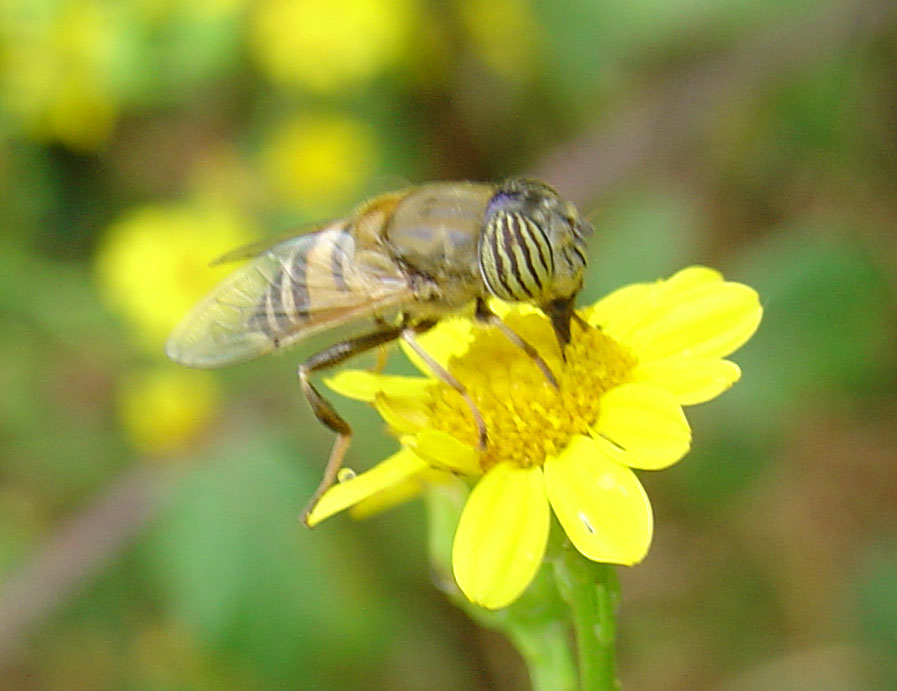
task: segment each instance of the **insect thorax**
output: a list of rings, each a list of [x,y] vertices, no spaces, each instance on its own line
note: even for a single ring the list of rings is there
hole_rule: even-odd
[[[384,239],[391,255],[407,269],[419,289],[415,291],[422,300],[442,301],[446,307],[457,306],[484,292],[477,259],[478,238],[482,230],[485,209],[496,188],[491,185],[472,183],[434,183],[413,189],[397,206],[384,232]]]

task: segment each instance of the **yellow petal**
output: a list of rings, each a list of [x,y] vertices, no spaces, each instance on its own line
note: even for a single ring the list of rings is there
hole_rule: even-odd
[[[444,483],[452,479],[457,479],[452,475],[429,468],[425,469],[414,474],[363,499],[350,508],[350,515],[356,519],[364,519],[397,506],[418,496],[425,487]]]
[[[660,360],[653,360],[638,364],[629,374],[630,381],[651,384],[669,391],[681,405],[692,405],[711,400],[725,391],[741,378],[740,368],[733,362],[716,358],[698,358],[679,356],[674,356]]]
[[[674,305],[682,301],[683,294],[702,286],[706,289],[713,284],[722,284],[723,276],[717,271],[703,266],[692,266],[678,272],[668,279],[649,283],[633,284],[614,291],[593,306],[584,310],[584,316],[592,325],[599,326],[612,337],[623,342],[628,342],[632,331],[652,322]]]
[[[439,364],[445,367],[451,357],[465,352],[473,337],[473,331],[476,327],[471,320],[459,317],[443,319],[432,329],[418,336],[417,340],[426,353],[436,360]],[[408,345],[405,341],[401,339],[400,344],[407,358],[423,373],[432,377],[433,372]]]
[[[691,266],[677,272],[663,283],[664,287],[663,290],[670,294],[690,289],[701,284],[714,283],[720,283],[723,279],[722,274],[717,270],[701,266]]]
[[[669,466],[681,459],[689,449],[691,438],[690,429],[681,407],[671,393],[652,385],[637,383],[628,383],[610,390],[602,396],[597,420],[592,430],[597,444],[601,446],[604,454],[625,465],[636,468],[656,470]]]
[[[479,464],[479,452],[448,434],[440,430],[427,428],[414,435],[410,435],[402,438],[402,444],[413,450],[421,458],[434,467],[464,475],[480,475],[482,470]]]
[[[550,517],[541,467],[522,468],[508,463],[500,463],[488,471],[473,489],[462,512],[454,539],[452,556],[453,570],[457,584],[468,599],[485,608],[496,609],[509,605],[525,590],[535,575],[543,559],[549,531]]]
[[[415,433],[428,423],[428,407],[432,399],[433,380],[428,378],[387,375],[361,370],[346,370],[324,379],[329,388],[348,398],[372,403],[391,429],[401,434]]]
[[[671,293],[661,306],[627,336],[627,342],[641,361],[679,355],[689,355],[695,357],[725,357],[746,342],[758,327],[762,314],[762,309],[756,291],[743,284],[705,282],[690,289]]]
[[[544,466],[546,492],[554,512],[573,545],[586,557],[595,561],[631,565],[642,560],[648,551],[653,534],[653,516],[648,498],[634,472],[606,457],[594,440],[577,435],[559,456],[549,457]]]
[[[420,402],[413,399],[394,398],[379,393],[374,402],[374,406],[383,419],[394,432],[400,435],[415,434],[430,423],[429,413],[427,407],[420,404]],[[432,385],[432,381],[427,381]]]
[[[375,494],[403,481],[427,468],[427,464],[408,449],[403,449],[379,463],[369,470],[330,488],[320,499],[308,516],[308,526],[314,526],[327,518]]]
[[[423,402],[429,402],[429,390],[434,383],[426,378],[378,374],[370,371],[349,369],[339,372],[324,379],[325,384],[332,390],[345,397],[366,402],[374,402],[377,395],[383,393],[397,397],[419,399]]]
[[[653,297],[658,289],[658,284],[650,283],[639,283],[629,285],[616,290],[601,299],[593,305],[582,310],[581,315],[589,324],[607,330],[610,335],[614,337],[628,332],[632,325],[640,322],[646,306],[653,304]]]

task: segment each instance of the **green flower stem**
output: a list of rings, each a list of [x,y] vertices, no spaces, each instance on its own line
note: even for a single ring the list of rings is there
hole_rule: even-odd
[[[528,629],[519,626],[506,632],[514,645],[526,662],[534,691],[554,691],[567,690],[574,691],[576,687],[576,668],[569,644],[568,628],[564,622],[558,621],[544,622],[541,627]]]
[[[550,617],[531,619],[520,616],[514,609],[496,612],[491,612],[459,600],[458,604],[480,625],[499,631],[505,635],[520,654],[527,666],[534,691],[577,691],[578,687],[575,661],[571,649],[568,622]]]
[[[508,608],[494,611],[487,610],[471,603],[456,589],[451,572],[451,551],[455,528],[468,493],[466,485],[460,482],[431,489],[425,494],[429,518],[429,551],[434,574],[450,599],[480,625],[501,632],[512,643],[526,663],[533,688],[537,691],[578,691],[577,670],[570,632],[570,610],[558,593],[556,579],[550,564],[544,564],[525,594]],[[561,550],[561,540],[555,537],[552,541],[552,553]],[[552,531],[552,535],[558,534],[559,528]]]
[[[608,691],[620,689],[616,673],[615,647],[616,631],[616,609],[619,598],[619,585],[616,572],[611,565],[592,562],[584,557],[566,541],[558,559],[554,560],[555,578],[561,596],[570,608],[575,632],[581,691]]]

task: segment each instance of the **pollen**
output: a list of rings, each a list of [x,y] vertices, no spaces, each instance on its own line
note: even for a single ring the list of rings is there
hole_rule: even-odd
[[[474,342],[465,353],[450,360],[447,369],[464,386],[480,414],[487,430],[488,442],[480,457],[480,465],[484,472],[500,461],[509,461],[521,467],[541,465],[547,457],[561,452],[573,435],[586,434],[598,418],[601,397],[604,392],[621,384],[638,361],[628,350],[596,328],[572,323],[572,338],[562,359],[555,335],[547,321],[538,314],[512,315],[507,321],[509,327],[536,348],[557,379],[558,387],[549,382],[534,359],[512,343],[497,329],[484,328],[477,331]],[[476,448],[478,443],[476,426],[471,409],[452,387],[440,383],[432,404],[431,419],[433,426]]]

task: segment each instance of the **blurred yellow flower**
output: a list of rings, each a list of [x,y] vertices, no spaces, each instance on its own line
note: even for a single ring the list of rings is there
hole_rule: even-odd
[[[452,564],[458,587],[473,602],[487,608],[502,608],[516,599],[532,581],[544,557],[552,510],[573,545],[590,560],[631,565],[644,559],[652,539],[653,519],[649,501],[633,469],[658,470],[678,462],[690,448],[691,432],[681,407],[714,399],[741,377],[738,366],[724,358],[749,339],[763,314],[756,292],[745,285],[725,282],[717,271],[693,266],[662,282],[630,285],[579,311],[583,323],[573,322],[573,337],[562,360],[550,321],[534,307],[498,305],[506,324],[537,349],[558,379],[558,389],[550,383],[533,360],[495,329],[481,329],[467,319],[447,320],[420,338],[422,346],[465,387],[485,423],[489,441],[485,449],[478,448],[478,432],[470,409],[458,392],[434,377],[417,356],[406,350],[427,378],[403,377],[349,369],[326,381],[335,392],[372,403],[402,441],[403,449],[363,474],[347,476],[324,495],[307,519],[311,526],[339,511],[404,485],[421,483],[423,474],[436,471],[477,478],[462,512],[453,543]]]
[[[251,18],[249,40],[251,53],[271,79],[280,84],[295,85],[322,92],[350,87],[375,76],[396,62],[405,46],[414,18],[415,8],[413,0],[342,0],[338,2],[319,2],[315,0],[260,0]]]
[[[542,32],[537,18],[533,13],[529,3],[521,0],[458,0],[458,10],[472,46],[484,63],[506,79],[518,78],[528,73],[538,59]]]
[[[374,133],[362,122],[347,116],[334,114],[301,116],[286,122],[272,133],[261,152],[261,165],[270,184],[286,205],[299,208],[312,215],[325,215],[345,206],[348,200],[354,199],[376,165],[378,147]]]
[[[134,329],[138,343],[150,353],[162,356],[166,338],[174,325],[195,303],[233,268],[226,266],[208,268],[209,262],[229,251],[252,240],[248,225],[237,213],[222,208],[180,205],[135,208],[110,226],[96,257],[95,272],[104,301],[124,317]]]
[[[116,121],[119,105],[114,82],[121,58],[122,14],[113,3],[96,0],[82,0],[78,2],[37,3],[17,2],[0,4],[0,100],[25,132],[36,139],[57,141],[76,149],[93,150],[105,143]]]
[[[117,411],[121,428],[129,440],[138,451],[152,455],[163,455],[174,451],[191,441],[208,423],[220,398],[220,393],[215,379],[212,374],[171,367],[160,367],[151,370],[136,372],[122,380],[117,399]]]

